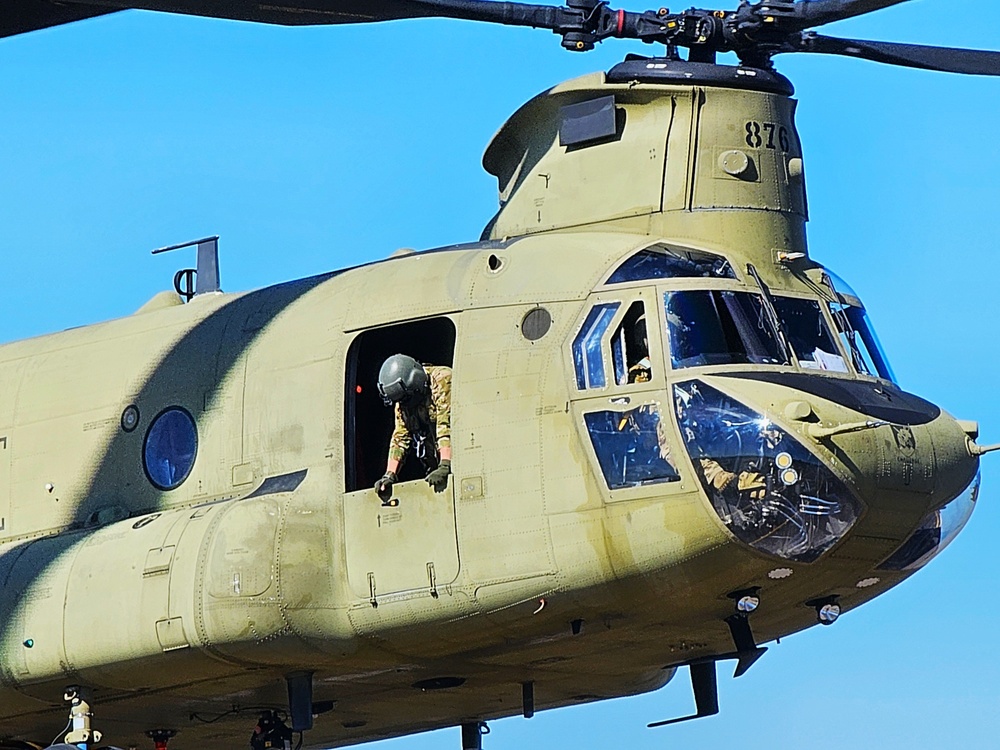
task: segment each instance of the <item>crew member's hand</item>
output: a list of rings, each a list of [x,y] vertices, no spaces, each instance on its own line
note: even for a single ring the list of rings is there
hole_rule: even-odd
[[[375,489],[380,499],[384,502],[391,498],[392,494],[392,485],[397,481],[397,477],[395,473],[391,471],[387,471],[384,476],[377,481],[375,485]]]
[[[451,473],[451,461],[446,459],[441,461],[438,466],[425,477],[426,481],[437,492],[442,492],[447,488],[448,477]]]
[[[752,500],[763,500],[766,494],[766,479],[760,474],[756,472],[743,472],[739,475],[738,482],[738,488],[739,492],[749,492]]]

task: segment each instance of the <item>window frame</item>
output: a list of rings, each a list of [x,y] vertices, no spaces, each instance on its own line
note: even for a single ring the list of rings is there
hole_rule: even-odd
[[[599,393],[626,391],[630,393],[638,389],[663,388],[668,367],[664,359],[664,339],[658,327],[662,315],[655,311],[656,288],[648,285],[638,288],[616,289],[614,294],[596,293],[588,298],[565,349],[571,380],[571,398],[575,400],[592,396]],[[616,332],[621,326],[635,302],[642,302],[646,322],[646,331],[648,346],[648,353],[652,367],[651,380],[644,382],[618,384],[615,375],[613,341]],[[617,308],[600,338],[605,385],[581,388],[577,387],[579,382],[576,362],[572,346],[582,331],[588,317],[593,309],[601,304],[618,304]]]

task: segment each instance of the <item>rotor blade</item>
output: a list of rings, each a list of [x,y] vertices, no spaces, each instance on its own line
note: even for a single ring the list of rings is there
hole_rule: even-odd
[[[804,0],[796,4],[797,17],[801,20],[800,29],[812,28],[876,11],[896,5],[910,0]]]
[[[792,49],[798,51],[849,56],[889,64],[937,71],[979,75],[1000,76],[1000,52],[949,48],[917,45],[842,39],[805,33]]]
[[[85,3],[69,5],[58,4],[47,0],[19,0],[13,3],[4,3],[0,11],[0,38],[7,37],[115,12],[117,8],[108,8]]]
[[[61,0],[73,4],[81,2],[117,10],[137,9],[284,25],[315,25],[363,23],[422,17],[439,17],[500,22],[507,24],[532,26],[537,21],[543,25],[546,20],[555,26],[554,16],[560,9],[555,7],[486,0],[271,0],[267,3],[249,0]]]

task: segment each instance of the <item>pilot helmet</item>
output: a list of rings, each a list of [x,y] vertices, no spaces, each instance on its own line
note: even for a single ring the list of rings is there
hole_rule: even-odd
[[[426,392],[429,380],[426,372],[421,364],[411,357],[401,354],[395,354],[386,359],[380,369],[378,379],[378,390],[383,400],[386,405],[408,401],[414,397]]]

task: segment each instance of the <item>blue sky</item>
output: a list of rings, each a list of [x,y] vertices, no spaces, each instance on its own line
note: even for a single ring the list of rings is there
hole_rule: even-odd
[[[288,29],[134,12],[0,41],[0,245],[6,261],[0,340],[9,340],[128,314],[170,281],[194,256],[149,256],[152,248],[210,234],[221,234],[223,288],[244,289],[380,258],[403,246],[422,248],[476,239],[495,208],[495,184],[479,163],[490,136],[522,101],[561,80],[612,65],[630,51],[650,53],[642,44],[608,43],[587,56],[570,54],[547,32],[428,20],[340,28]],[[1000,196],[1000,81],[894,68],[841,58],[799,55],[778,58],[779,68],[797,85],[811,209],[810,252],[850,282],[864,298],[903,386],[982,426],[984,442],[1000,442],[1000,402],[995,393],[1000,357],[996,327],[1000,318],[997,201]],[[686,675],[652,695],[495,722],[486,747],[699,748],[738,742],[742,748],[791,748],[833,742],[849,747],[954,748],[992,745],[1000,728],[1000,646],[996,627],[1000,454],[986,458],[980,507],[954,546],[908,582],[835,624],[785,639],[740,680],[721,679],[722,716],[667,729],[645,730],[646,722],[684,713],[692,702]],[[918,0],[825,29],[830,35],[1000,49],[994,29],[996,0]],[[378,744],[395,750],[458,747],[457,729]]]

